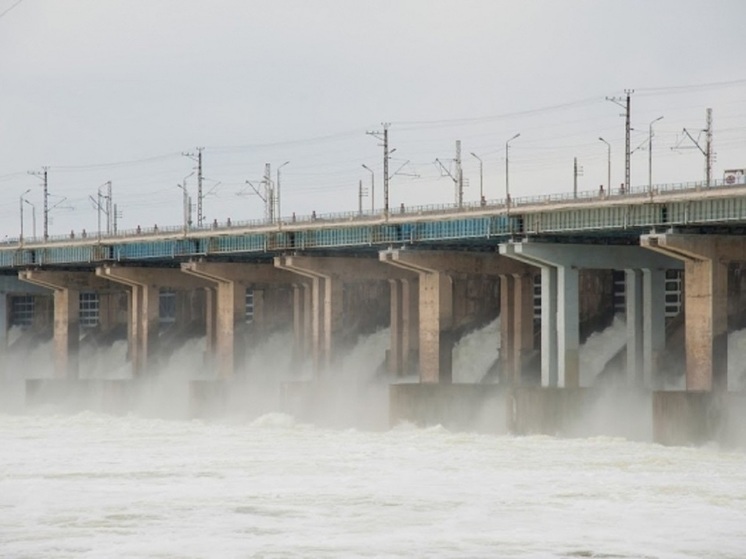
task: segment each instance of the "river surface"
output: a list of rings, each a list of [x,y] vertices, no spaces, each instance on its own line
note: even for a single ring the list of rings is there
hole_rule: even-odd
[[[184,421],[85,412],[69,415],[0,415],[0,558],[53,558],[426,557],[554,557],[741,558],[746,556],[746,453],[715,448],[674,448],[613,438],[563,439],[548,437],[518,437],[450,432],[440,427],[422,429],[404,425],[387,431],[335,430],[300,424],[288,415],[270,413],[251,421]]]
[[[51,406],[31,411],[8,405],[22,400],[22,392],[5,391],[6,408],[0,407],[0,559],[91,558],[348,558],[353,557],[452,558],[746,558],[746,452],[709,446],[668,448],[647,442],[608,437],[567,439],[450,432],[442,427],[418,428],[408,425],[368,429],[359,420],[379,417],[387,390],[373,381],[389,337],[385,330],[362,341],[343,364],[340,378],[357,377],[358,385],[321,405],[316,425],[303,423],[289,415],[273,412],[277,377],[303,378],[291,369],[287,336],[272,340],[253,356],[247,370],[265,371],[274,384],[262,392],[256,379],[251,382],[253,401],[236,392],[241,412],[200,420],[185,419],[184,378],[200,378],[202,347],[195,343],[176,354],[146,396],[129,415],[63,410]],[[498,321],[462,340],[454,353],[454,375],[460,382],[479,382],[497,355]],[[589,384],[620,345],[624,324],[617,322],[583,347],[584,384]],[[22,386],[22,379],[49,376],[48,347],[9,358],[5,377]],[[124,359],[121,344],[83,359],[89,377],[126,378],[127,368],[107,368]],[[731,340],[732,364],[746,363],[746,335]],[[631,408],[624,421],[628,423],[642,413]]]

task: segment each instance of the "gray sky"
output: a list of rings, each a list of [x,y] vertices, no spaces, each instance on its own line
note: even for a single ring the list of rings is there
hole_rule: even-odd
[[[597,137],[602,136],[612,144],[612,185],[624,181],[624,121],[621,108],[604,99],[632,88],[632,148],[647,141],[650,122],[658,117],[653,145],[653,181],[659,183],[702,180],[705,158],[681,132],[685,126],[695,137],[704,126],[706,107],[714,109],[715,178],[722,178],[723,169],[746,167],[746,1],[643,0],[639,1],[337,0],[206,1],[165,0],[0,0],[0,73],[0,236],[19,236],[19,196],[29,188],[28,200],[37,206],[37,233],[41,234],[42,188],[29,171],[49,167],[50,217],[51,235],[96,229],[96,212],[88,199],[105,181],[113,180],[115,201],[121,212],[120,229],[181,224],[181,183],[194,164],[180,153],[204,145],[204,218],[235,221],[262,218],[264,205],[256,196],[240,195],[248,180],[259,182],[265,164],[282,165],[282,214],[358,210],[358,180],[369,186],[370,174],[360,166],[365,163],[375,171],[377,208],[382,207],[382,151],[376,139],[364,133],[391,121],[392,172],[405,165],[391,183],[391,206],[453,203],[453,181],[440,177],[435,158],[447,164],[455,155],[455,141],[461,139],[467,201],[479,200],[478,154],[484,162],[484,188],[487,199],[502,198],[505,191],[505,140],[521,132],[510,145],[510,189],[512,197],[572,192],[574,156],[583,168],[579,189],[595,189],[606,180],[607,150]],[[645,145],[632,154],[632,185],[648,184],[648,153]],[[26,211],[26,235],[31,233],[31,213]],[[196,199],[194,176],[186,184]]]

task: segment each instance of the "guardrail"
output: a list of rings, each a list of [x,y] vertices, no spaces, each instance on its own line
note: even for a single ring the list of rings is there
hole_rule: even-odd
[[[210,225],[196,226],[168,226],[120,230],[113,234],[83,232],[49,236],[46,240],[42,238],[7,239],[1,244],[0,248],[68,243],[81,240],[97,242],[114,240],[139,239],[167,235],[180,235],[187,236],[213,232],[228,233],[237,229],[262,231],[280,229],[300,224],[305,225],[319,223],[326,225],[344,224],[351,222],[361,223],[410,217],[431,216],[494,210],[511,212],[522,207],[554,204],[558,205],[597,202],[601,200],[618,200],[628,199],[636,201],[647,200],[666,194],[727,189],[745,184],[728,184],[723,180],[714,180],[708,188],[703,181],[675,183],[633,187],[626,191],[622,189],[584,191],[513,198],[507,202],[506,198],[487,200],[483,202],[468,202],[460,206],[453,204],[435,204],[390,208],[388,217],[383,209],[315,214],[286,216],[273,222],[263,219],[219,222],[215,220]]]

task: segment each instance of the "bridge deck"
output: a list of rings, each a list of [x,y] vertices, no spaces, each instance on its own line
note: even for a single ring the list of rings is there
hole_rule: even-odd
[[[422,206],[384,215],[352,213],[302,217],[273,223],[261,222],[226,223],[186,231],[181,227],[124,231],[116,235],[69,236],[20,242],[16,240],[0,245],[0,269],[40,265],[88,264],[98,262],[182,259],[208,254],[257,256],[285,250],[329,249],[386,246],[392,244],[448,242],[474,243],[501,239],[516,235],[522,236],[599,234],[608,237],[632,235],[658,227],[689,226],[746,226],[746,184],[734,185],[716,184],[708,188],[693,183],[632,190],[628,193],[602,197],[596,192],[515,199],[508,205],[505,200],[491,201],[484,205],[468,204],[460,208],[452,206]]]

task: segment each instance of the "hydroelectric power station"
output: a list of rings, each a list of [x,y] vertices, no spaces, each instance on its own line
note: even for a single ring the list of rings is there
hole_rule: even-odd
[[[740,282],[746,259],[746,184],[693,183],[615,192],[494,200],[472,205],[406,208],[389,211],[285,218],[251,223],[217,223],[204,227],[140,229],[120,233],[12,240],[0,246],[0,321],[6,353],[10,328],[23,328],[13,347],[29,346],[52,337],[54,378],[25,378],[24,371],[5,371],[5,378],[25,379],[25,401],[32,404],[75,393],[88,405],[125,409],[129,390],[157,370],[159,360],[178,340],[201,335],[207,340],[205,367],[213,376],[190,384],[195,413],[220,407],[246,358],[272,330],[293,329],[293,358],[312,367],[314,381],[284,387],[287,404],[302,410],[303,402],[329,387],[326,375],[340,355],[359,335],[389,327],[389,349],[380,359],[388,375],[390,421],[434,422],[468,426],[478,413],[519,433],[568,433],[573,420],[598,403],[596,387],[583,386],[579,350],[585,337],[608,324],[616,311],[625,312],[627,341],[607,376],[617,397],[603,400],[623,418],[627,393],[644,394],[649,399],[655,440],[665,443],[734,439],[743,420],[746,401],[728,386],[728,331],[741,326],[746,313],[746,286]],[[453,383],[452,349],[460,337],[500,315],[499,358],[481,384]],[[80,379],[79,349],[86,343],[107,343],[116,338],[126,339],[131,380]],[[683,390],[670,390],[668,379],[683,374]],[[418,382],[402,382],[415,374]]]

